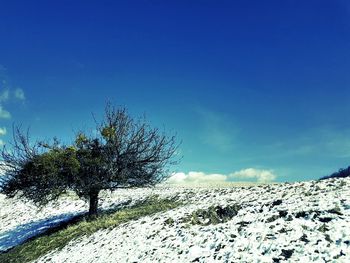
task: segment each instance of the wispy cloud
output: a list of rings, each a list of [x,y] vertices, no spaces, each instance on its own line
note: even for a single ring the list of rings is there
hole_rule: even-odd
[[[167,183],[174,184],[212,184],[237,181],[242,182],[251,182],[253,181],[261,183],[264,182],[270,182],[275,181],[277,177],[272,170],[265,170],[250,168],[245,169],[228,174],[208,174],[201,172],[192,171],[188,173],[178,172],[180,173],[174,173],[167,181]]]
[[[330,156],[340,158],[349,158],[350,156],[350,129],[344,129],[346,128],[338,129],[330,128],[326,128],[322,130],[322,133],[320,137],[321,137],[319,141],[319,148],[323,148],[326,152],[328,152]]]
[[[4,108],[6,104],[7,103],[11,102],[13,100],[25,101],[26,98],[23,89],[19,88],[13,89],[11,83],[10,79],[8,75],[6,67],[0,64],[0,119],[9,119],[11,118],[11,114],[8,110]]]
[[[0,136],[6,135],[7,131],[7,129],[5,127],[1,128],[0,126]]]
[[[9,100],[9,91],[8,89],[4,89],[1,93],[0,91],[0,102],[5,102]]]
[[[213,147],[218,150],[224,152],[228,151],[232,149],[234,145],[234,140],[237,134],[237,128],[233,126],[231,120],[224,115],[219,113],[202,108],[197,108],[196,113],[198,114],[201,125],[200,130],[200,137],[203,143]]]
[[[4,146],[5,144],[5,143],[1,138],[0,140],[0,147]]]
[[[16,88],[12,93],[11,89],[7,88],[2,91],[0,91],[0,103],[4,103],[9,101],[12,98],[14,98],[18,100],[24,101],[26,98],[25,99],[25,94],[22,88]]]
[[[11,117],[11,116],[10,112],[6,111],[0,104],[0,119],[10,119]]]
[[[25,100],[25,96],[24,91],[20,88],[16,88],[14,92],[14,95],[16,99],[23,101]]]
[[[321,126],[307,131],[291,140],[287,140],[283,142],[272,144],[266,147],[269,152],[274,151],[276,154],[270,154],[271,158],[299,157],[316,156],[322,155],[331,158],[346,158],[350,157],[350,127],[343,127]]]

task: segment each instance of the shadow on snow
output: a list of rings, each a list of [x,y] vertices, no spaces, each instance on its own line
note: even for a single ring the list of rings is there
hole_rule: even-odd
[[[14,247],[44,235],[52,234],[68,226],[76,223],[80,221],[87,216],[87,212],[72,212],[47,218],[37,221],[32,221],[26,224],[20,225],[13,229],[0,233],[0,254],[5,253]],[[109,208],[99,209],[99,213],[100,215],[113,213],[130,204],[132,200],[128,200],[121,203],[111,205]]]
[[[55,216],[37,221],[33,221],[23,225],[20,225],[13,229],[2,233],[0,233],[0,253],[5,252],[14,247],[21,244],[30,239],[38,236],[42,234],[47,234],[47,232],[52,232],[54,229],[61,228],[77,220],[82,217],[85,213],[79,212],[81,213],[69,213]]]

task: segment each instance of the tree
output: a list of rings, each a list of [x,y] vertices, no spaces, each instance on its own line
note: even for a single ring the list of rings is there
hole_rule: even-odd
[[[11,150],[3,149],[1,166],[6,169],[1,185],[1,192],[10,197],[18,196],[31,200],[40,207],[51,201],[57,200],[59,196],[69,191],[73,191],[80,197],[89,201],[89,215],[97,215],[100,190],[115,190],[121,188],[148,186],[153,186],[167,178],[170,174],[167,170],[170,164],[175,164],[174,156],[178,146],[174,136],[168,136],[157,129],[150,127],[145,118],[135,119],[128,114],[125,108],[117,108],[107,105],[104,118],[100,124],[96,122],[97,134],[93,136],[89,136],[82,132],[77,133],[74,142],[68,146],[61,145],[56,138],[53,143],[36,142],[31,146],[28,134],[24,134],[19,128],[14,129],[14,142]]]
[[[319,179],[321,180],[333,178],[341,178],[350,177],[350,166],[346,168],[342,168],[338,170],[340,171],[332,173],[331,175],[325,176]]]

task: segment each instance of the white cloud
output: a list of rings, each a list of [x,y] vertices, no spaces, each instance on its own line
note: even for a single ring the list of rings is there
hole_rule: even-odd
[[[7,131],[7,129],[5,127],[3,128],[0,127],[0,137],[2,135],[6,135]]]
[[[227,180],[227,176],[220,174],[206,174],[202,172],[194,172],[192,171],[187,174],[183,173],[182,172],[173,174],[168,180],[167,183],[174,184],[193,184],[212,183],[217,183],[224,182]]]
[[[9,119],[11,118],[11,114],[7,111],[0,105],[0,120],[1,118],[5,119]]]
[[[14,93],[15,99],[16,97],[19,101],[20,100],[24,101],[25,100],[25,96],[24,92],[21,88],[17,88],[17,90],[16,88]]]
[[[276,179],[276,175],[270,170],[262,170],[251,168],[247,168],[249,169],[245,169],[229,174],[230,178],[235,179],[244,179],[242,180],[249,179],[256,179],[257,182],[270,182],[275,180]]]
[[[244,182],[249,181],[247,182],[255,181],[261,183],[274,181],[278,177],[270,170],[261,170],[252,168],[248,168],[238,171],[234,172],[228,175],[220,174],[207,174],[202,172],[198,172],[192,171],[186,174],[182,172],[174,173],[167,181],[167,183],[172,184],[205,184],[214,183],[235,182],[239,181],[240,182]]]
[[[3,90],[0,94],[0,102],[5,102],[9,100],[9,98],[10,94],[8,89]]]
[[[4,141],[0,139],[0,147],[4,146],[5,144],[5,142]]]

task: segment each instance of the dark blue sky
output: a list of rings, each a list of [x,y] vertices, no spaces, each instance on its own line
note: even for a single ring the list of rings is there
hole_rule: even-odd
[[[49,138],[55,135],[69,141],[75,130],[94,127],[90,112],[100,114],[107,100],[127,106],[132,114],[139,115],[145,112],[152,124],[177,132],[182,141],[181,152],[184,157],[177,170],[187,173],[193,171],[226,175],[247,168],[272,172],[280,182],[318,178],[350,164],[350,4],[347,0],[317,1],[148,1],[0,1],[0,128],[8,133],[0,132],[3,144],[10,140],[12,122],[31,127],[33,137]]]

